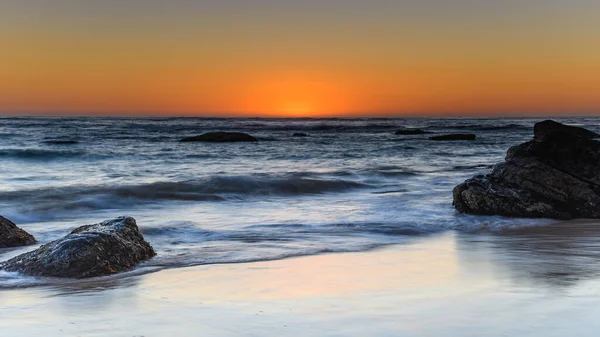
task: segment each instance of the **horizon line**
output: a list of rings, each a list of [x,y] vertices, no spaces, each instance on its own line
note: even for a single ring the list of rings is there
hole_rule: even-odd
[[[170,112],[158,111],[138,112],[124,111],[120,112],[114,111],[104,113],[100,112],[74,112],[74,113],[55,111],[14,111],[12,112],[0,111],[0,118],[11,118],[26,117],[39,118],[43,117],[74,118],[97,118],[101,117],[112,118],[180,118],[235,119],[245,118],[252,119],[355,119],[359,118],[382,119],[413,118],[519,118],[570,117],[600,117],[600,111],[554,112],[468,112],[440,112],[420,113],[358,112],[334,114],[286,115],[284,114],[264,114],[258,113],[254,114],[223,112],[198,112],[194,113],[186,112]]]
[[[398,115],[392,116],[388,115],[384,116],[364,115],[340,116],[247,116],[239,115],[235,116],[229,115],[225,116],[205,115],[151,115],[133,114],[129,115],[97,114],[75,115],[45,114],[31,114],[19,115],[13,114],[7,115],[0,113],[0,118],[97,118],[113,118],[117,119],[121,118],[125,119],[132,118],[147,119],[151,118],[172,119],[262,119],[266,120],[273,119],[302,119],[311,120],[334,119],[346,120],[359,119],[464,119],[483,119],[487,118],[502,119],[502,118],[523,119],[537,118],[540,119],[563,118],[600,118],[600,113],[594,114],[566,114],[522,115],[504,115],[500,114],[494,115]]]

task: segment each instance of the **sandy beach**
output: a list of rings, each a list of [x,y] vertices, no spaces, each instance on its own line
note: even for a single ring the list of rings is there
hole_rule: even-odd
[[[59,283],[49,286],[0,291],[0,336],[199,336],[529,336],[594,336],[600,325],[598,320],[600,297],[600,250],[597,243],[600,229],[595,221],[578,221],[496,233],[466,233],[448,232],[419,239],[411,244],[390,246],[370,252],[321,255],[255,263],[211,265],[169,270],[138,276]]]

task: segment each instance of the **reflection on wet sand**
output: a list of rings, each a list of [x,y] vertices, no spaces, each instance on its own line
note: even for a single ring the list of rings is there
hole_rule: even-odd
[[[596,220],[575,220],[555,223],[551,225],[516,229],[510,229],[497,233],[479,234],[457,234],[457,253],[464,262],[473,263],[484,256],[487,264],[493,265],[496,270],[503,268],[517,284],[522,284],[551,286],[572,286],[583,280],[588,280],[600,276],[600,222]]]
[[[243,336],[412,336],[419,337],[442,336],[478,337],[483,336],[517,336],[531,337],[594,336],[599,329],[600,279],[594,279],[600,269],[597,229],[593,222],[577,222],[541,228],[472,234],[448,232],[421,238],[409,243],[361,253],[331,254],[245,264],[211,265],[174,269],[120,279],[87,281],[0,291],[0,336],[133,336],[195,336],[199,335],[232,337]]]

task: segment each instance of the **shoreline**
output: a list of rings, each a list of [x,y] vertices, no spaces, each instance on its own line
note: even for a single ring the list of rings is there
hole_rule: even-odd
[[[577,221],[578,231],[564,230],[566,223],[490,234],[471,234],[452,231],[428,236],[407,244],[390,246],[366,252],[326,254],[250,263],[209,265],[163,270],[153,273],[120,279],[112,284],[90,282],[0,291],[0,336],[63,335],[94,336],[161,336],[172,334],[183,336],[276,336],[398,336],[480,336],[484,333],[490,336],[587,336],[584,332],[600,328],[597,317],[600,300],[600,252],[593,249],[600,236],[598,221]],[[579,331],[570,324],[576,318],[586,330]]]
[[[8,272],[0,270],[0,280],[13,282],[15,285],[6,285],[0,284],[0,292],[21,289],[48,289],[68,287],[73,286],[84,291],[86,288],[118,286],[122,283],[128,283],[130,279],[134,279],[157,273],[184,270],[191,268],[208,268],[212,266],[247,265],[333,255],[358,254],[390,250],[400,250],[404,247],[418,244],[431,238],[447,235],[455,236],[460,235],[479,235],[496,237],[511,236],[520,236],[530,234],[565,234],[572,233],[577,235],[581,230],[585,231],[594,230],[595,226],[600,220],[590,219],[559,220],[545,219],[515,219],[515,221],[522,220],[539,220],[539,223],[528,223],[515,226],[504,224],[506,226],[490,227],[484,225],[477,229],[469,229],[459,230],[452,228],[435,232],[418,235],[409,235],[403,236],[395,243],[381,243],[368,248],[363,248],[355,250],[310,253],[245,261],[214,262],[195,264],[184,266],[164,266],[152,264],[152,260],[143,262],[132,270],[106,276],[87,278],[65,278],[28,276],[15,272]],[[6,260],[23,253],[34,250],[48,242],[42,242],[34,245],[4,249],[7,256]],[[600,225],[597,234],[600,238]]]

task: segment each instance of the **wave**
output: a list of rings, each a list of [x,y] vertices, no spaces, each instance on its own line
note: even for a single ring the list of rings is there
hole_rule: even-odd
[[[79,141],[75,140],[49,140],[41,142],[48,145],[74,145],[79,143]]]
[[[242,123],[238,125],[220,126],[214,126],[213,129],[226,130],[270,131],[279,132],[292,132],[297,131],[312,132],[347,132],[358,131],[381,130],[395,130],[400,127],[394,123],[368,123],[360,122],[360,123],[345,121],[337,121],[329,123],[300,122],[292,124],[287,123],[282,125],[280,122],[246,123]]]
[[[292,196],[336,192],[367,187],[367,184],[341,179],[321,179],[297,177],[243,176],[217,176],[198,180],[156,182],[138,185],[112,186],[75,186],[12,191],[0,193],[0,202],[8,202],[19,200],[20,207],[16,210],[11,211],[5,208],[3,212],[12,216],[19,221],[35,221],[45,219],[52,219],[52,212],[74,210],[92,210],[115,209],[134,206],[143,203],[169,200],[178,201],[208,201],[212,202],[228,200],[237,200],[249,197],[274,195],[279,196]]]
[[[56,150],[34,149],[2,149],[0,152],[0,157],[15,159],[28,160],[52,160],[66,158],[70,158],[79,157],[83,156],[87,154],[84,150]]]
[[[318,225],[300,224],[274,224],[245,226],[238,229],[206,229],[193,222],[187,221],[175,221],[140,226],[141,231],[146,239],[154,246],[158,253],[156,257],[141,264],[133,271],[95,280],[108,281],[115,278],[125,278],[163,269],[212,264],[228,264],[277,260],[292,257],[333,253],[367,251],[387,245],[401,243],[423,235],[431,234],[437,231],[404,223],[334,223]],[[29,277],[18,274],[0,271],[0,289],[31,287],[60,282],[71,282],[71,280],[61,280],[49,278]]]
[[[338,123],[334,124],[328,124],[306,125],[295,126],[287,128],[291,130],[298,128],[302,130],[313,131],[329,131],[333,130],[340,131],[349,131],[372,130],[377,130],[396,129],[399,127],[395,124],[379,123],[366,123],[353,125],[344,123]]]
[[[140,138],[140,133],[148,134],[162,133],[172,135],[182,135],[192,132],[199,133],[215,131],[263,132],[293,132],[297,131],[310,132],[342,132],[384,130],[396,130],[402,127],[397,125],[397,121],[389,120],[382,120],[378,122],[363,120],[273,120],[257,121],[238,119],[171,119],[156,121],[144,119],[140,120],[122,121],[117,128],[109,120],[103,121],[98,120],[94,121],[88,120],[75,121],[74,124],[84,127],[91,126],[97,129],[104,128],[108,129],[102,133],[102,138],[121,139]],[[48,124],[29,124],[28,127],[48,128]],[[122,133],[123,129],[127,129],[128,133]]]
[[[292,257],[333,253],[367,251],[390,245],[411,243],[418,239],[452,230],[460,233],[456,235],[470,235],[478,233],[491,234],[501,234],[508,230],[549,224],[553,220],[527,219],[517,219],[496,217],[461,216],[444,219],[424,218],[391,222],[358,222],[313,224],[297,223],[281,223],[250,225],[234,228],[228,227],[204,228],[193,221],[180,221],[141,223],[140,229],[147,240],[154,246],[158,253],[156,257],[139,265],[135,270],[117,275],[93,280],[107,282],[116,279],[121,279],[165,269],[200,265],[241,263],[278,260]],[[0,289],[37,286],[59,282],[87,282],[82,281],[27,277],[18,274],[0,271]]]
[[[274,260],[297,256],[324,254],[325,253],[366,251],[389,245],[407,243],[419,238],[452,230],[465,233],[500,233],[506,230],[547,224],[549,221],[525,219],[508,219],[500,217],[465,217],[460,219],[453,218],[444,220],[426,219],[417,219],[404,221],[379,223],[375,222],[309,224],[295,223],[251,225],[233,229],[206,229],[193,222],[174,222],[158,225],[141,227],[142,232],[147,239],[162,250],[158,256],[150,261],[149,265],[170,268],[206,264],[218,264]]]
[[[525,130],[532,131],[532,125],[523,125],[512,123],[510,124],[501,125],[469,124],[463,125],[447,126],[447,128],[458,129],[463,129],[483,131],[489,131],[512,130]]]
[[[354,177],[358,176],[375,177],[392,177],[415,176],[431,172],[415,170],[403,166],[387,165],[382,165],[362,169],[352,170],[342,170],[322,171],[318,172],[312,171],[306,171],[290,173],[289,176],[300,177],[321,177],[325,176],[342,177]]]
[[[444,229],[437,226],[425,226],[406,222],[390,223],[335,223],[318,225],[300,224],[280,224],[252,225],[233,230],[210,230],[200,227],[192,222],[175,222],[156,226],[146,226],[141,228],[142,233],[155,241],[164,241],[172,245],[183,245],[211,241],[225,241],[230,242],[235,241],[248,243],[269,242],[295,242],[320,240],[327,236],[337,237],[343,236],[379,234],[389,236],[416,236],[436,233]]]
[[[301,224],[280,224],[252,225],[234,229],[205,229],[192,222],[172,222],[166,224],[140,227],[144,235],[154,246],[162,248],[161,253],[149,262],[149,266],[158,266],[168,268],[206,264],[218,264],[274,260],[297,256],[312,255],[327,253],[365,251],[387,245],[400,243],[423,236],[440,232],[441,228],[414,225],[407,223],[334,223],[317,225]]]
[[[422,174],[427,172],[415,170],[400,166],[388,165],[384,165],[365,169],[358,171],[363,174],[369,174],[378,175],[386,177],[409,176],[414,176]]]
[[[453,166],[452,169],[455,170],[459,171],[463,170],[482,169],[490,169],[494,168],[495,164],[476,164],[474,165],[463,165]]]

